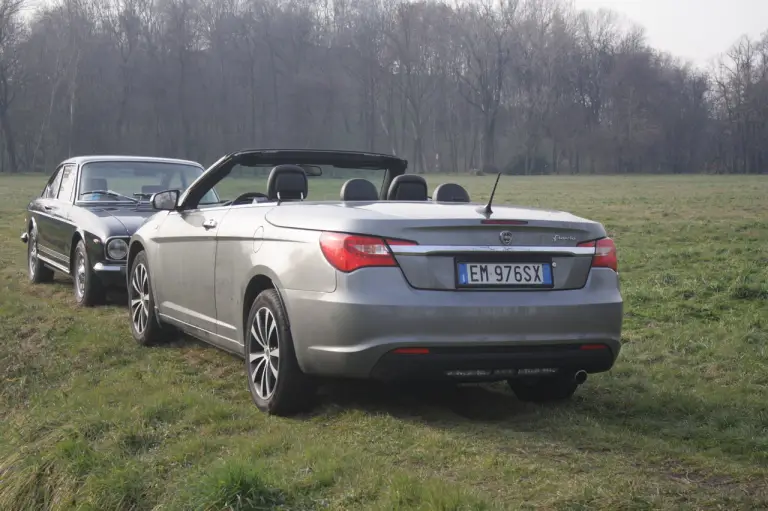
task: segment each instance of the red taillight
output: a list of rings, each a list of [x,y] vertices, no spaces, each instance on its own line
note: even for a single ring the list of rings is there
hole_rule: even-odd
[[[365,267],[387,267],[398,265],[387,245],[416,245],[408,241],[384,239],[376,237],[332,232],[322,232],[320,239],[320,244],[322,252],[330,264],[340,271],[349,272]]]
[[[577,246],[584,247],[595,247],[595,254],[592,261],[592,267],[600,267],[609,268],[615,271],[618,271],[617,251],[614,241],[610,238],[603,238],[596,241],[592,241],[581,243]]]
[[[580,346],[581,351],[582,350],[600,350],[607,349],[607,346],[603,344],[585,344]]]

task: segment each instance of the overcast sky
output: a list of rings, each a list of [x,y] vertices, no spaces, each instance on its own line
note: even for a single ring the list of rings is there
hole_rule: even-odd
[[[609,8],[622,14],[631,20],[645,27],[647,40],[653,46],[689,60],[700,66],[706,66],[712,58],[725,51],[740,37],[745,34],[755,38],[759,36],[768,29],[768,0],[572,0],[578,9],[590,9]]]

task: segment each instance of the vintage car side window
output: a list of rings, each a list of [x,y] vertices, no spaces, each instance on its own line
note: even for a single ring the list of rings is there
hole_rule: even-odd
[[[55,176],[49,183],[46,187],[43,193],[42,198],[54,198],[57,196],[62,177],[62,173],[61,169],[57,169]]]
[[[60,200],[68,202],[72,202],[72,196],[75,186],[75,180],[76,174],[74,165],[66,165],[63,169],[61,173],[62,176],[61,183],[57,198]]]

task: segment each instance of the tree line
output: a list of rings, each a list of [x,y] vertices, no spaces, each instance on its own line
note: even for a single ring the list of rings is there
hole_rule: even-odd
[[[598,173],[765,173],[768,166],[768,32],[761,40],[739,39],[711,70],[698,69],[647,45],[642,28],[625,24],[612,11],[578,11],[558,0],[469,0],[460,2],[381,0],[61,0],[30,5],[23,0],[0,0],[0,168],[3,172],[50,171],[60,159],[79,154],[141,154],[190,158],[207,165],[225,153],[242,148],[339,148],[391,153],[407,158],[413,172]]]

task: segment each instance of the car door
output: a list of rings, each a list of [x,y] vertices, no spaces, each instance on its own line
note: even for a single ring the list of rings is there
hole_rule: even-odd
[[[175,320],[191,333],[218,344],[217,331],[215,288],[216,235],[220,224],[229,210],[228,206],[170,212],[158,227],[158,231],[156,235],[158,268],[153,269],[160,314]]]
[[[69,257],[71,253],[71,242],[75,229],[74,225],[70,222],[71,209],[73,204],[75,188],[77,177],[76,173],[77,169],[76,164],[66,164],[62,167],[60,185],[57,195],[51,202],[52,227],[50,237],[53,249],[57,252],[65,256],[65,264],[69,267]]]
[[[217,236],[215,279],[215,289],[217,316],[217,334],[224,342],[228,342],[233,350],[242,350],[242,345],[238,339],[238,331],[242,325],[243,317],[242,295],[244,282],[253,267],[253,257],[260,249],[264,240],[265,214],[276,205],[273,203],[263,204],[241,205],[232,206],[229,213],[220,224]]]
[[[68,258],[56,245],[56,234],[58,227],[57,207],[56,203],[63,172],[63,164],[54,171],[40,198],[36,202],[36,206],[33,215],[37,228],[37,246],[40,256],[61,267],[68,268]]]

